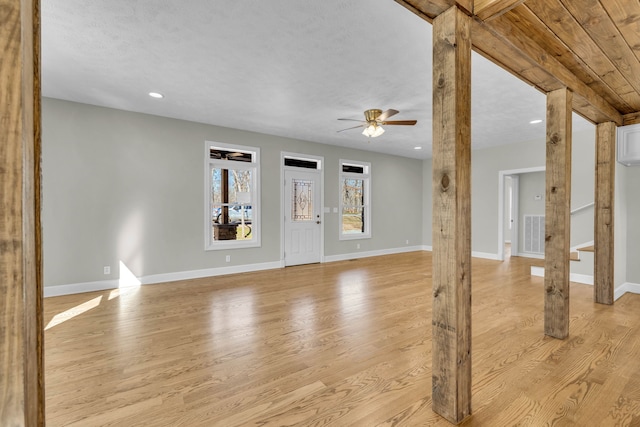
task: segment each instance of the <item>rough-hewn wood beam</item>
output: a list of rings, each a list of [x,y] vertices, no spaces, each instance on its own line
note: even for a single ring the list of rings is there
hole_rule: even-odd
[[[471,215],[470,198],[471,138],[470,128],[471,58],[470,23],[471,19],[456,7],[452,7],[434,20],[433,37],[433,242],[433,296],[432,343],[433,347],[432,388],[433,410],[452,422],[458,423],[471,414]]]
[[[635,112],[637,113],[626,114],[628,115],[623,116],[623,125],[640,124],[640,112]]]
[[[569,324],[570,226],[572,119],[572,93],[565,88],[547,94],[546,169],[545,239],[545,305],[544,322],[545,334],[560,339],[567,337],[569,330]]]
[[[40,158],[39,21],[39,0],[0,0],[0,49],[2,56],[0,63],[0,225],[0,424],[10,426],[44,426],[44,396],[41,256],[39,200],[40,188]]]
[[[594,264],[594,302],[604,304],[613,304],[614,300],[614,208],[616,127],[614,123],[609,122],[597,125],[596,132],[595,205],[594,234],[595,259]]]
[[[504,14],[486,22],[473,20],[471,26],[473,49],[485,57],[541,91],[547,93],[565,87],[570,88],[574,94],[573,99],[573,109],[586,119],[596,124],[611,121],[621,126],[623,122],[622,115],[608,102],[540,46],[507,19]],[[452,2],[444,0],[395,0],[425,19],[431,21],[446,9],[446,5]]]
[[[601,54],[598,46],[591,38],[586,31],[562,3],[556,1],[540,0],[527,0],[524,6],[513,11],[509,14],[509,18],[513,21],[536,42],[567,67],[572,70],[578,70],[576,76],[601,95],[620,112],[629,112],[634,111],[634,106],[640,107],[640,95],[635,91],[609,58]]]
[[[636,92],[640,92],[640,62],[635,56],[634,47],[630,46],[620,32],[617,26],[612,22],[610,17],[602,4],[603,0],[582,0],[578,2],[566,2],[565,5],[581,26],[616,66]],[[631,4],[638,2],[627,2]]]
[[[474,0],[395,0],[395,1],[429,22],[431,22],[438,16],[451,7],[456,5],[466,12],[470,16],[473,12],[473,6]]]
[[[474,13],[481,21],[486,21],[499,16],[505,13],[523,3],[526,0],[475,0],[474,5]]]
[[[575,94],[572,108],[596,124],[605,121],[612,121],[618,124],[622,124],[622,116],[617,110],[551,55],[505,17],[501,16],[486,23],[477,23],[482,25],[505,45],[515,47],[510,62],[515,63],[519,61],[528,61],[543,70],[554,78],[555,82],[551,83],[543,81],[533,83],[546,93],[556,89],[558,84],[568,88]],[[474,45],[480,47],[485,43],[484,39],[476,35],[476,25],[472,29]],[[486,52],[493,53],[494,49],[482,49]]]

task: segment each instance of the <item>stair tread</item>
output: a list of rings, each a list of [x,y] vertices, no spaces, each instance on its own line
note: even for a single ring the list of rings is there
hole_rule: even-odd
[[[570,260],[573,261],[580,261],[579,253],[577,252],[570,252]]]
[[[576,248],[577,251],[594,252],[595,250],[594,246],[592,245],[588,246],[586,246],[578,248]]]

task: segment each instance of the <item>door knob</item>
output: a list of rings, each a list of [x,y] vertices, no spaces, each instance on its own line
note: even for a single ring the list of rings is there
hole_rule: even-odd
[[[322,222],[318,220],[318,221],[315,222],[318,224],[320,224]]]

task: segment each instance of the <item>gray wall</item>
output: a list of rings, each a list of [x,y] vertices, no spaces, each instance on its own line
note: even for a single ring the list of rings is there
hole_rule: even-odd
[[[118,278],[117,266],[120,259],[138,276],[195,270],[207,268],[280,261],[280,222],[279,173],[280,151],[325,156],[325,207],[338,207],[338,162],[340,158],[372,162],[372,238],[355,241],[338,240],[338,214],[325,214],[325,256],[392,249],[418,245],[432,246],[431,186],[432,168],[430,159],[423,161],[348,149],[213,126],[50,99],[43,99],[43,210],[45,286],[71,284]],[[262,247],[221,251],[203,251],[203,140],[261,147],[262,158]],[[472,152],[472,248],[475,253],[497,254],[498,171],[544,166],[544,140],[480,150]],[[616,254],[627,254],[616,261],[616,283],[640,283],[640,263],[635,259],[640,250],[640,201],[636,187],[640,180],[640,168],[618,166],[616,201]],[[574,133],[572,209],[593,201],[594,132]],[[572,246],[593,239],[593,210],[589,209],[572,219]],[[102,274],[103,265],[112,266],[112,275]],[[223,262],[226,254],[232,254],[232,263]]]
[[[431,159],[428,159],[423,162],[423,221],[423,243],[429,247],[432,245],[432,164]]]
[[[544,141],[533,141],[527,143],[515,144],[492,148],[472,151],[472,251],[481,253],[498,255],[498,222],[499,172],[503,170],[521,169],[545,166],[545,148]]]
[[[539,140],[472,151],[472,251],[492,257],[498,254],[498,209],[499,171],[545,167],[545,140]],[[595,126],[593,130],[578,132],[573,134],[572,193],[572,209],[593,201],[595,137]],[[574,234],[580,242],[593,240],[593,209],[587,211],[585,222],[572,225],[572,242]],[[425,193],[425,216],[424,223],[430,225],[431,217],[430,190],[429,194]],[[427,159],[423,168],[425,184],[431,182],[431,160]],[[431,229],[425,227],[424,240],[426,245],[432,245]]]
[[[281,236],[280,223],[280,152],[284,151],[325,156],[325,206],[338,207],[338,163],[340,158],[372,162],[372,239],[338,241],[338,214],[325,214],[325,256],[354,253],[359,242],[361,252],[399,248],[422,243],[423,161],[361,151],[160,117],[49,99],[43,99],[43,233],[45,286],[81,283],[118,278],[118,262],[123,262],[136,276],[140,276],[279,261]],[[204,251],[204,160],[204,140],[261,147],[262,247],[219,251]],[[111,275],[102,274],[105,265],[111,265]],[[225,263],[224,256],[231,254],[232,263]]]

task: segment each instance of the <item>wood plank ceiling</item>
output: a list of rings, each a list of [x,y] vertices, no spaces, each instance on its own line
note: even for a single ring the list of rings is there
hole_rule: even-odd
[[[573,110],[593,123],[613,122],[620,125],[640,123],[640,1],[636,0],[409,0],[395,0],[430,22],[449,7],[456,5],[473,17],[471,35],[474,50],[545,93],[564,87],[573,91]]]

